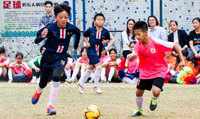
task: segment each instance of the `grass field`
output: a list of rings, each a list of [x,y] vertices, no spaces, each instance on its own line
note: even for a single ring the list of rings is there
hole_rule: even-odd
[[[61,84],[60,91],[57,99],[55,104],[55,108],[57,111],[57,115],[53,116],[46,116],[46,107],[48,102],[49,96],[49,90],[50,84],[46,87],[39,101],[36,105],[31,105],[31,98],[36,88],[36,84],[26,84],[10,83],[12,84],[4,83],[0,83],[0,119],[6,119],[11,118],[20,119],[24,118],[25,119],[33,118],[42,119],[49,118],[56,119],[84,119],[83,114],[84,108],[92,104],[97,105],[100,109],[102,114],[100,119],[132,119],[130,116],[136,107],[135,100],[134,102],[136,88],[135,84],[100,84],[101,89],[105,92],[101,95],[95,94],[92,89],[93,84],[85,84],[85,94],[81,95],[79,94],[75,84]],[[149,110],[149,106],[150,102],[151,92],[146,91],[144,95],[144,101],[143,105],[144,111],[144,116],[135,118],[138,119],[200,119],[200,85],[185,85],[169,84],[165,84],[164,89],[158,101],[158,105],[157,109],[153,112]]]

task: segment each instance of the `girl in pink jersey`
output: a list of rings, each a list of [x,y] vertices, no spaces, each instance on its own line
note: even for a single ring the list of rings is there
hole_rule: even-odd
[[[100,63],[103,64],[109,57],[109,55],[108,57],[106,51],[105,46],[102,50],[101,54]],[[106,80],[106,74],[105,76],[106,71],[104,67],[102,67],[101,74],[101,82],[106,82],[107,78]]]
[[[9,66],[8,74],[9,82],[10,84],[13,80],[13,76],[20,73],[27,71],[25,70],[30,70],[30,69],[26,63],[22,61],[23,59],[23,54],[21,52],[17,52],[19,53],[16,53],[15,60],[16,58],[16,62],[9,64],[8,68]]]
[[[84,46],[81,50],[81,57],[77,59],[74,71],[71,78],[71,79],[65,81],[69,83],[70,83],[74,82],[76,77],[79,72],[80,68],[81,70],[81,75],[85,72],[87,65],[88,67],[89,61],[89,60],[87,56],[87,48],[85,47]]]
[[[7,69],[7,67],[6,67],[9,63],[9,59],[5,57],[5,49],[2,47],[0,47],[0,76],[6,77]]]
[[[116,49],[113,48],[109,50],[109,56],[111,57],[107,58],[108,59],[104,62],[106,63],[102,63],[104,64],[101,66],[106,68],[106,72],[108,79],[109,82],[120,82],[122,81],[118,79],[118,74],[120,67],[120,61],[121,63],[120,59],[117,59],[117,53]]]
[[[130,116],[134,117],[143,115],[143,107],[142,102],[143,104],[143,98],[144,90],[151,90],[152,88],[152,96],[150,106],[150,110],[153,111],[156,109],[157,105],[157,99],[159,96],[163,86],[164,82],[164,78],[166,74],[168,68],[167,64],[165,60],[165,52],[172,52],[174,48],[177,53],[180,59],[180,64],[178,65],[183,68],[185,64],[181,51],[178,44],[170,42],[166,42],[162,40],[156,39],[149,37],[147,32],[148,28],[146,22],[142,21],[137,21],[133,27],[134,32],[135,36],[139,42],[135,45],[134,50],[134,51],[128,60],[133,61],[138,55],[139,59],[139,68],[140,74],[137,86],[135,101],[137,105],[138,109]]]

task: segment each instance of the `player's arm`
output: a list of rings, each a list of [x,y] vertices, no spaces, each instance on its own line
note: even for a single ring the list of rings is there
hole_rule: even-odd
[[[179,65],[182,69],[185,65],[185,63],[180,47],[179,49],[179,45],[175,43],[173,47],[173,48],[177,53],[179,57],[180,61]]]
[[[91,47],[90,46],[89,39],[88,37],[90,36],[90,28],[86,30],[83,36],[83,38],[85,42],[87,48]]]
[[[74,48],[77,55],[77,50],[80,39],[80,35],[81,35],[80,31],[77,27],[75,31],[76,38],[74,46]]]
[[[106,37],[107,38],[103,39],[102,43],[103,45],[107,44],[110,40],[110,33],[108,32],[106,33]]]
[[[42,30],[38,32],[40,32],[42,31],[42,32],[40,36],[39,34],[35,40],[35,43],[38,44],[39,43],[46,38],[48,33],[48,29],[45,28],[43,31]]]
[[[111,33],[110,36],[110,40],[111,40],[107,47],[105,47],[106,51],[108,51],[111,46],[115,43],[115,39]]]
[[[136,58],[137,58],[138,54],[133,51],[130,57],[129,58],[130,63],[131,62]]]

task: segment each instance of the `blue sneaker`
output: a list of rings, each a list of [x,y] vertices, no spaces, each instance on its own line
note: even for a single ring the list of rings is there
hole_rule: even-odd
[[[37,90],[34,94],[34,96],[32,98],[32,104],[36,104],[38,101],[41,94],[42,93],[37,93]]]
[[[49,105],[49,107],[47,107],[47,115],[56,115],[56,111],[52,105]]]

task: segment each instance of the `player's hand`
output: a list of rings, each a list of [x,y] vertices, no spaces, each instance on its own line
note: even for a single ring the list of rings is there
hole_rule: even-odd
[[[77,49],[75,49],[75,52],[77,56]]]
[[[90,43],[88,43],[90,42],[86,43],[86,47],[89,48],[90,47]]]
[[[182,70],[183,69],[185,65],[185,61],[180,61],[179,66]]]
[[[175,56],[177,56],[177,53],[174,51],[171,53]]]
[[[40,68],[36,67],[34,68],[36,72],[40,72]]]
[[[45,28],[42,33],[41,37],[44,38],[46,37],[48,33],[48,29]]]
[[[137,53],[132,53],[132,54],[129,58],[130,63],[131,62],[137,57]]]
[[[65,69],[69,69],[70,68],[70,64],[66,64],[65,67]]]
[[[103,39],[102,43],[104,46],[107,42],[105,39]]]

